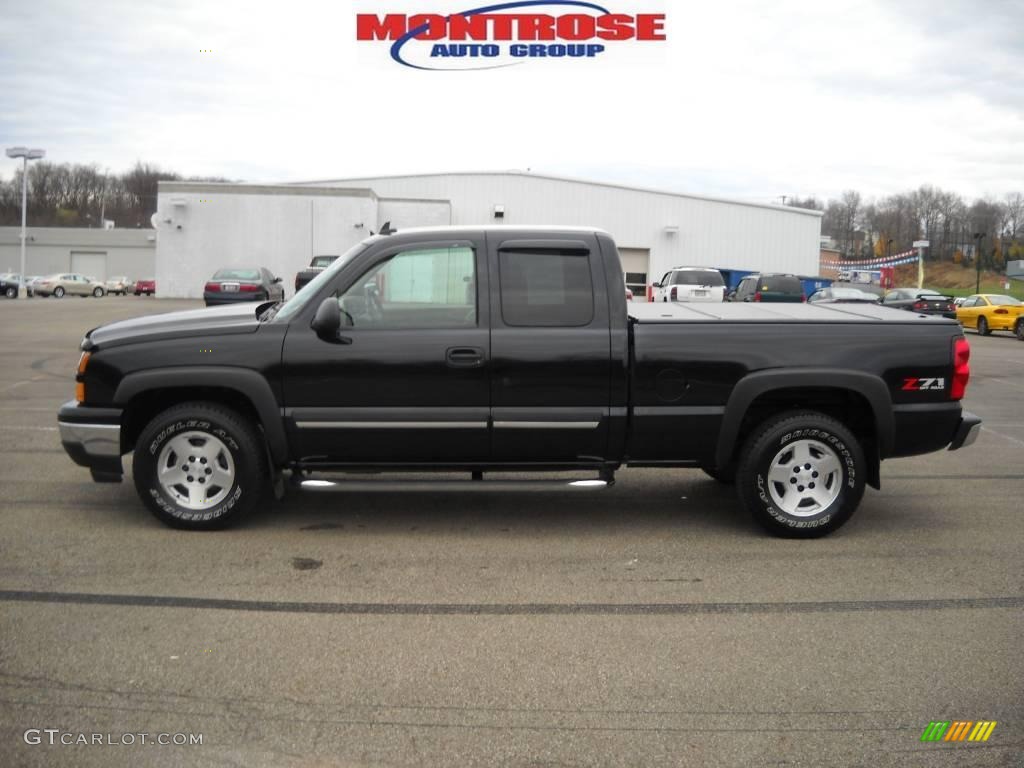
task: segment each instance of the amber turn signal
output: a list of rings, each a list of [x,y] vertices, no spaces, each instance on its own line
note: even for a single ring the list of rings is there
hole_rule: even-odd
[[[86,371],[86,370],[91,354],[90,352],[83,352],[80,358],[77,369],[77,375],[83,375]]]
[[[75,398],[77,402],[81,403],[85,403],[85,386],[84,382],[76,382],[75,391]]]

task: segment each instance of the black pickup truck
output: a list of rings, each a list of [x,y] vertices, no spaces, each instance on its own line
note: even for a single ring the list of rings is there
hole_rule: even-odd
[[[309,267],[296,273],[294,288],[297,293],[300,290],[338,258],[338,255],[321,255],[313,257]]]
[[[372,236],[341,256],[286,303],[178,312],[112,323],[89,331],[82,342],[75,400],[60,408],[58,421],[64,449],[99,482],[121,481],[123,455],[132,451],[135,487],[147,507],[166,524],[195,529],[222,527],[286,484],[313,491],[604,487],[620,466],[701,469],[723,482],[734,482],[741,502],[765,528],[779,535],[813,537],[835,530],[853,514],[868,484],[878,489],[880,460],[966,446],[976,438],[981,420],[960,408],[969,374],[969,346],[956,322],[871,305],[627,304],[618,252],[608,233],[582,228],[446,227]],[[570,479],[527,479],[515,472],[570,472]],[[391,475],[412,469],[433,480]]]

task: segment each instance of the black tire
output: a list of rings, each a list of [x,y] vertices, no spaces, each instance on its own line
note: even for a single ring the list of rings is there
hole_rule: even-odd
[[[52,295],[57,298],[63,298],[65,294],[65,290],[61,286],[57,286],[54,290]]]
[[[729,485],[734,485],[736,478],[736,469],[735,465],[730,465],[721,469],[706,467],[701,467],[702,471],[711,478],[722,484]]]
[[[1015,329],[1015,334],[1018,340],[1024,341],[1024,319],[1019,319],[1016,324]]]
[[[977,324],[977,331],[979,335],[986,336],[990,335],[991,331],[988,325],[987,319],[983,316],[979,316]]]
[[[17,289],[13,287],[7,287],[5,291],[6,297],[11,299],[16,298],[17,294]]]
[[[146,507],[162,522],[172,527],[193,530],[211,530],[225,527],[253,509],[259,504],[268,487],[268,472],[265,448],[260,433],[236,412],[219,404],[207,402],[190,402],[175,406],[159,414],[148,423],[137,440],[133,458],[133,473],[136,490]],[[191,509],[179,503],[157,480],[158,463],[165,445],[176,435],[185,431],[208,434],[218,439],[229,453],[234,469],[232,483],[226,494],[209,509]],[[172,452],[167,459],[174,459],[176,455]]]
[[[791,411],[770,419],[756,429],[746,442],[742,451],[737,472],[737,491],[741,502],[759,524],[774,535],[792,538],[813,538],[826,535],[838,529],[849,519],[859,504],[864,492],[867,468],[862,447],[857,439],[842,423],[824,414],[812,411]],[[805,445],[813,451],[824,445],[838,460],[838,468],[825,480],[840,483],[836,494],[825,507],[806,515],[789,514],[777,503],[772,494],[789,494],[788,485],[770,482],[768,473],[775,459],[783,456],[788,446],[795,446],[798,439],[809,442]],[[793,477],[804,478],[803,469],[798,466],[799,472]]]

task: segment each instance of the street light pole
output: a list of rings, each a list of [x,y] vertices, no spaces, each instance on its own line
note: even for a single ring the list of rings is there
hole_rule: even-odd
[[[20,268],[18,298],[27,298],[26,276],[27,213],[27,161],[45,157],[45,150],[39,149],[30,149],[20,146],[6,149],[6,155],[11,158],[23,158],[22,201],[22,212],[20,256]]]
[[[980,293],[981,254],[981,245],[986,233],[978,232],[973,234],[976,244],[975,249],[976,279],[976,294]]]

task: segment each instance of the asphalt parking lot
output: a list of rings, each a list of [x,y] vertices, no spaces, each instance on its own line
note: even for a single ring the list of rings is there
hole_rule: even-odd
[[[194,306],[199,302],[110,297],[103,299],[0,301],[0,468],[0,765],[108,765],[354,766],[387,765],[1004,766],[1024,764],[1024,513],[1024,344],[1005,333],[982,339],[971,332],[973,374],[965,406],[986,419],[979,441],[966,450],[886,463],[881,492],[869,489],[857,516],[836,535],[816,542],[765,537],[741,512],[731,493],[697,471],[623,470],[614,489],[599,494],[290,496],[227,532],[193,533],[165,529],[142,508],[130,483],[98,486],[63,454],[56,429],[55,409],[73,395],[73,372],[83,331],[111,319]],[[31,728],[77,733],[202,733],[202,746],[58,746],[25,744],[23,733]],[[987,743],[920,743],[921,732],[933,720],[998,721]],[[80,593],[79,602],[51,602],[53,593]]]

